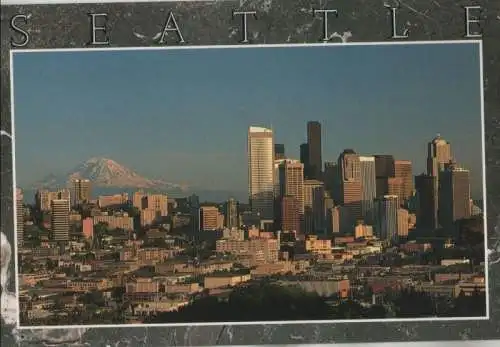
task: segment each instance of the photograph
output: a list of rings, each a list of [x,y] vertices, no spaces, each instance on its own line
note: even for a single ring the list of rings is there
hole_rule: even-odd
[[[324,323],[488,319],[488,288],[482,51],[481,41],[431,41],[342,44],[286,44],[123,48],[11,50],[12,127],[15,138],[14,164],[15,212],[15,270],[19,327],[51,329],[66,326],[94,326]]]

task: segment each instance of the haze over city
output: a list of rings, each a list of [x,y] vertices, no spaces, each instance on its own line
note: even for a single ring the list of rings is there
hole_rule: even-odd
[[[412,160],[414,175],[425,171],[426,145],[439,131],[452,145],[453,154],[464,167],[471,168],[471,189],[473,198],[481,198],[481,134],[478,45],[449,45],[404,46],[256,48],[252,49],[161,50],[155,51],[17,53],[14,57],[14,75],[17,179],[20,186],[32,184],[50,174],[64,173],[91,157],[102,156],[113,159],[147,177],[204,188],[247,191],[246,129],[251,125],[272,126],[276,143],[284,143],[288,157],[299,158],[299,147],[306,137],[304,122],[313,119],[322,123],[323,161],[335,161],[346,147],[362,154],[393,154],[396,158]]]

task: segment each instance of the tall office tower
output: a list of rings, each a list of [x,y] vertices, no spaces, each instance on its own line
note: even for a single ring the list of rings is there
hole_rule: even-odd
[[[280,199],[281,190],[280,173],[280,167],[288,160],[286,159],[276,159],[278,160],[274,160],[273,175],[274,188],[273,189],[275,199],[278,200]]]
[[[188,198],[189,208],[190,208],[191,222],[192,230],[197,233],[200,229],[200,220],[199,211],[200,203],[199,198],[197,195],[193,194]]]
[[[346,208],[349,215],[350,223],[353,227],[358,220],[362,218],[361,206],[362,194],[361,171],[361,167],[359,155],[351,149],[345,149],[339,157],[338,162],[341,178],[341,203]]]
[[[287,196],[287,206],[292,206],[293,208],[297,208],[298,219],[302,224],[304,213],[304,165],[297,160],[285,159],[279,166],[279,200]],[[301,223],[297,228],[293,229],[300,233],[303,232]],[[295,199],[297,203],[292,205],[289,200]],[[290,218],[288,215],[286,216],[282,214],[281,219]],[[281,214],[285,211],[282,203]],[[288,211],[286,212],[289,214],[292,212]]]
[[[361,171],[361,184],[362,188],[361,201],[362,216],[366,223],[370,223],[373,221],[374,205],[374,201],[376,197],[376,178],[375,157],[371,156],[359,156]]]
[[[239,226],[238,202],[235,199],[231,198],[226,202],[225,207],[225,223],[224,223],[227,228],[235,228]]]
[[[72,191],[73,189],[72,196],[73,199],[72,204],[74,205],[78,205],[84,202],[86,202],[90,201],[91,197],[91,184],[90,180],[86,179],[76,179],[72,181]]]
[[[284,159],[286,158],[285,153],[285,145],[283,144],[275,144],[274,147],[274,158],[275,160]]]
[[[432,141],[428,143],[427,169],[427,174],[429,175],[439,177],[439,172],[444,170],[446,165],[452,160],[451,147],[450,143],[445,140],[438,134]]]
[[[324,211],[324,217],[326,221],[327,214],[329,209],[333,208],[336,205],[331,197],[329,192],[325,190],[324,193],[323,201]]]
[[[386,195],[376,199],[375,207],[376,211],[376,234],[380,239],[385,241],[390,242],[397,240],[398,228],[398,197],[393,195]]]
[[[308,178],[311,179],[322,180],[322,170],[323,166],[322,161],[322,155],[321,132],[321,124],[317,121],[311,121],[307,123],[307,136],[308,150],[309,166],[308,170],[309,176]]]
[[[200,200],[198,196],[196,194],[192,194],[188,199],[189,206],[193,208],[198,208],[200,204]]]
[[[308,143],[304,143],[300,145],[300,161],[304,166],[304,177],[307,178],[311,175],[309,173],[310,169],[309,150],[309,148]]]
[[[219,220],[219,211],[217,207],[213,206],[201,206],[199,209],[199,219],[200,223],[199,230],[204,231],[210,230],[214,230],[218,229],[219,223],[218,218]]]
[[[248,132],[248,168],[249,190],[249,200],[252,211],[255,215],[259,215],[260,219],[273,221],[274,217],[274,153],[273,134],[272,130],[265,128],[251,126]]]
[[[440,183],[439,200],[439,218],[441,226],[449,226],[459,219],[470,218],[471,214],[470,195],[470,175],[469,170],[453,165],[451,165],[442,171],[439,179]]]
[[[408,160],[394,160],[395,176],[397,178],[401,178],[402,182],[401,191],[401,196],[402,201],[406,202],[412,195],[414,187],[413,183],[412,162]]]
[[[69,200],[60,199],[56,199],[51,201],[51,226],[52,240],[60,242],[65,242],[69,241],[69,214],[70,204]]]
[[[304,230],[305,234],[324,234],[325,230],[325,206],[324,208],[325,191],[323,182],[316,180],[305,180],[304,183]]]
[[[301,220],[301,210],[302,206],[296,197],[292,196],[285,196],[281,198],[281,231],[294,231],[300,233],[302,221]]]
[[[20,188],[16,188],[16,226],[17,242],[19,247],[23,247],[22,246],[24,242],[24,212],[23,193],[21,189]]]
[[[71,201],[71,195],[69,189],[60,189],[55,191],[43,190],[38,190],[35,195],[35,199],[37,207],[40,211],[51,211],[51,201],[55,199],[62,199],[66,200]]]
[[[388,177],[387,180],[387,190],[385,194],[386,195],[394,195],[398,196],[398,201],[399,205],[403,204],[404,201],[403,196],[403,188],[404,182],[402,178],[400,177]]]
[[[397,213],[397,234],[399,238],[404,238],[408,237],[409,227],[409,214],[408,210],[402,208],[398,208]]]
[[[286,196],[290,197],[294,197],[299,203],[300,212],[303,213],[304,209],[304,182],[303,175],[304,165],[296,160],[291,159],[287,159],[280,163],[279,168],[279,196],[282,197]]]
[[[329,192],[330,196],[336,204],[340,204],[340,174],[339,167],[336,162],[325,162],[324,166],[323,181],[325,184],[325,190]]]
[[[415,177],[415,182],[417,206],[417,219],[416,224],[419,229],[428,229],[433,230],[438,228],[438,200],[437,177],[430,175],[422,174]]]
[[[282,208],[281,195],[280,172],[280,167],[287,159],[276,159],[274,162],[274,171],[273,175],[274,185],[273,191],[274,197],[274,225],[275,229],[281,228],[281,214]]]
[[[330,234],[335,234],[340,232],[340,208],[339,206],[335,206],[328,210],[327,217],[327,232]]]
[[[375,155],[376,182],[377,187],[376,189],[377,193],[377,197],[380,197],[384,195],[387,195],[388,191],[388,177],[395,177],[395,161],[393,155]]]

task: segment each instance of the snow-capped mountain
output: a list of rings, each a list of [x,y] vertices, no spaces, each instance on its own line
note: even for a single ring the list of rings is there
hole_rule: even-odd
[[[69,182],[74,179],[87,179],[91,180],[93,186],[98,187],[128,188],[171,189],[178,189],[185,190],[187,187],[161,180],[155,180],[146,178],[138,174],[132,170],[122,165],[111,159],[98,157],[94,157],[78,165],[69,172],[63,175],[50,175],[36,184],[36,188],[46,187],[47,188],[67,186]]]

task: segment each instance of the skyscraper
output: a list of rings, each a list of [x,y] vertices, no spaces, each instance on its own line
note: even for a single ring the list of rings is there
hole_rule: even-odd
[[[447,164],[452,160],[451,147],[450,143],[445,140],[438,134],[432,141],[428,143],[427,169],[427,174],[429,175],[438,177],[440,171],[444,170],[446,164]]]
[[[274,147],[274,159],[277,160],[281,159],[285,159],[285,145],[283,144],[275,144]]]
[[[51,201],[51,224],[52,240],[60,242],[65,242],[69,241],[69,215],[70,203],[68,200],[60,199],[56,199]]]
[[[329,192],[330,196],[336,204],[340,204],[340,187],[339,168],[336,162],[325,162],[324,165],[323,181],[325,184],[325,191]]]
[[[302,206],[296,197],[292,196],[283,196],[281,199],[281,231],[294,231],[300,234],[302,221],[301,220],[301,210]]]
[[[307,123],[307,137],[309,166],[308,169],[309,179],[322,180],[322,168],[323,167],[322,160],[321,131],[321,124],[316,121],[311,121]]]
[[[310,168],[309,159],[309,147],[307,143],[304,143],[300,145],[300,161],[304,166],[304,177],[307,178],[310,176],[309,173]]]
[[[20,188],[16,188],[16,229],[18,247],[19,245],[21,248],[24,242],[24,213],[23,194],[22,190]]]
[[[395,177],[395,170],[394,157],[391,155],[375,155],[376,183],[377,187],[376,191],[377,193],[377,197],[380,197],[384,195],[387,195],[388,191],[388,177]]]
[[[341,219],[340,212],[340,208],[341,207],[337,206],[329,209],[327,213],[327,232],[330,234],[335,234],[340,232],[340,217]]]
[[[297,209],[298,219],[301,223],[303,221],[304,209],[304,176],[303,172],[304,168],[303,164],[296,160],[286,159],[279,165],[279,199],[287,198],[286,204],[282,204],[281,213],[286,213],[286,216],[282,214],[281,218],[288,218],[292,211],[285,211],[286,206],[291,206],[294,210]],[[301,225],[295,229],[298,232],[302,232]],[[297,203],[291,204],[290,200],[295,199]]]
[[[188,199],[189,208],[190,208],[191,221],[192,231],[196,232],[200,231],[200,218],[199,211],[200,203],[199,198],[196,194],[192,194]]]
[[[345,149],[338,159],[338,163],[340,171],[341,181],[340,189],[341,191],[341,202],[347,209],[352,226],[354,226],[357,220],[362,218],[361,207],[362,194],[361,175],[361,167],[359,155],[351,149]]]
[[[373,218],[374,200],[376,197],[376,178],[375,157],[371,156],[360,156],[361,182],[362,189],[361,196],[361,204],[362,216],[366,223],[371,223]]]
[[[394,195],[386,195],[376,199],[376,234],[380,239],[388,242],[392,242],[397,240],[398,232],[398,197]]]
[[[408,237],[409,227],[409,215],[408,210],[402,208],[398,208],[397,211],[397,234],[399,238],[404,238]]]
[[[438,205],[437,207],[438,200],[437,177],[425,174],[422,174],[415,177],[415,184],[417,199],[417,227],[420,228],[435,230],[438,226]]]
[[[253,213],[257,215],[262,219],[272,221],[274,217],[274,151],[273,134],[272,130],[265,128],[251,126],[248,132],[248,168],[249,190],[249,200],[251,207]]]
[[[398,205],[402,205],[404,201],[403,196],[403,189],[404,183],[403,178],[399,177],[388,177],[387,180],[387,189],[385,193],[385,195],[396,195],[398,198]]]
[[[448,226],[459,219],[470,218],[471,214],[470,193],[470,171],[455,165],[451,165],[441,172],[440,178],[439,205],[439,218],[441,226]]]
[[[325,232],[325,209],[324,205],[325,191],[323,182],[316,180],[306,180],[304,183],[304,232],[307,234],[317,233],[322,234]]]
[[[234,228],[239,226],[238,204],[236,200],[231,198],[226,202],[225,207],[225,226],[229,228]]]
[[[401,178],[402,181],[400,197],[402,202],[407,200],[411,197],[414,188],[413,183],[412,162],[408,160],[394,160],[395,176],[397,178]]]
[[[82,203],[84,202],[88,202],[91,198],[91,184],[90,180],[86,179],[76,179],[72,181],[72,194],[73,202],[72,200],[73,205],[77,205]]]

